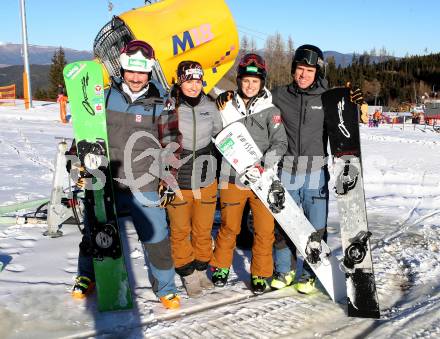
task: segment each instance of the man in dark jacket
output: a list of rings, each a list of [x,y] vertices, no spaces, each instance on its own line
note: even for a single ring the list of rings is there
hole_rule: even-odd
[[[158,118],[163,108],[163,100],[158,88],[150,81],[155,60],[154,51],[151,46],[144,42],[135,40],[128,43],[121,53],[120,58],[122,78],[112,78],[111,87],[105,91],[107,115],[107,128],[109,139],[110,166],[115,190],[115,199],[118,212],[124,211],[130,214],[145,254],[153,291],[166,308],[178,308],[180,304],[174,280],[175,273],[172,258],[165,211],[157,206],[159,179],[155,176],[154,159],[161,153],[158,138]],[[90,251],[90,234],[87,224],[87,216],[85,216],[85,229],[78,260],[78,276],[71,295],[77,298],[84,298],[93,286],[94,273]],[[146,150],[150,151],[152,156],[142,156]]]
[[[328,186],[329,175],[327,165],[327,145],[328,137],[324,122],[324,111],[321,96],[328,88],[328,84],[325,78],[325,66],[323,53],[318,47],[311,45],[303,45],[296,50],[292,63],[291,72],[293,80],[290,85],[278,87],[272,91],[273,103],[280,109],[288,141],[288,149],[282,161],[281,180],[295,201],[303,210],[305,215],[310,222],[321,235],[322,239],[326,241],[327,235],[327,224],[329,193]],[[291,262],[295,252],[295,247],[278,226],[275,233],[275,271],[271,286],[276,289],[285,287],[293,283],[295,279],[295,263]],[[309,294],[315,291],[316,276],[306,262],[301,275],[293,286],[301,293]],[[360,89],[350,90],[350,100],[357,104],[363,104],[363,96]]]
[[[324,113],[321,96],[327,89],[328,84],[324,77],[324,64],[323,53],[318,47],[311,45],[303,45],[298,48],[293,59],[291,72],[293,77],[293,82],[289,85],[276,88],[272,93],[274,104],[280,109],[288,140],[288,148],[282,163],[281,179],[286,188],[298,205],[302,207],[306,216],[311,223],[321,234],[324,239],[326,238],[326,229],[329,197],[328,184],[329,175],[325,159],[327,155],[327,135],[324,125]],[[293,244],[288,244],[287,238],[278,226],[276,234],[275,251],[275,274],[270,286],[274,288],[281,288],[291,284],[295,279],[295,271],[292,271],[292,252],[294,248]],[[304,264],[303,273],[294,286],[298,291],[307,294],[314,291],[316,277],[307,264]]]

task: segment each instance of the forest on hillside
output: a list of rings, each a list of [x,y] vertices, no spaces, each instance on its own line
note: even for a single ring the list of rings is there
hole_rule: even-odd
[[[327,77],[331,86],[342,85],[349,81],[362,88],[365,98],[369,104],[378,104],[390,107],[396,109],[402,104],[407,103],[421,103],[422,97],[431,97],[435,96],[437,91],[440,91],[440,53],[421,56],[414,56],[397,59],[392,57],[385,61],[378,63],[373,63],[369,61],[369,54],[364,54],[360,56],[353,58],[351,65],[345,68],[337,67],[332,59],[327,60]]]
[[[365,51],[361,54],[354,52],[349,66],[343,67],[335,62],[335,58],[331,56],[326,59],[326,74],[330,87],[341,86],[350,81],[355,86],[361,88],[368,103],[386,106],[398,110],[401,105],[407,103],[421,103],[422,96],[431,98],[435,92],[440,92],[440,53],[421,56],[407,56],[403,58],[395,57],[383,47],[377,52],[375,48],[369,52]],[[240,55],[251,52],[258,53],[265,58],[268,68],[268,74],[266,85],[270,89],[280,85],[288,84],[292,81],[291,72],[291,63],[295,48],[293,39],[289,36],[286,40],[279,33],[268,36],[263,49],[257,49],[255,40],[245,36],[241,39],[240,50]],[[235,81],[235,67],[226,75],[231,80]]]

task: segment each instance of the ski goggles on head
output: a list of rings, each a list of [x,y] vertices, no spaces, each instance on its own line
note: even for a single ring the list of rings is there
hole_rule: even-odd
[[[145,42],[138,40],[134,40],[129,42],[126,46],[121,49],[120,53],[122,54],[124,53],[130,56],[134,54],[140,50],[142,54],[145,58],[150,59],[155,59],[155,53],[153,49],[150,45]]]
[[[301,62],[305,63],[310,66],[318,66],[322,67],[324,63],[323,64],[323,60],[319,57],[318,53],[312,50],[306,49],[302,49],[296,52],[298,53],[295,56],[295,61],[301,63]]]
[[[266,64],[263,58],[260,56],[256,54],[246,54],[240,61],[239,66],[242,67],[246,67],[252,64],[253,64],[259,68],[266,70]]]
[[[204,73],[202,67],[198,62],[188,61],[182,61],[178,66],[177,73],[178,81],[180,84],[186,81],[193,80],[202,80],[203,82],[203,77]]]

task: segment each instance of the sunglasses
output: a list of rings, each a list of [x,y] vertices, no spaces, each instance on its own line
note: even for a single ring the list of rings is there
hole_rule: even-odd
[[[245,67],[250,65],[253,64],[259,68],[266,70],[266,66],[265,62],[263,58],[256,54],[248,54],[242,58],[239,64],[240,67]]]
[[[148,44],[142,41],[136,40],[129,42],[125,47],[121,49],[120,54],[125,53],[128,55],[132,55],[139,51],[141,51],[141,52],[145,58],[150,59],[155,59],[155,54],[153,48]]]

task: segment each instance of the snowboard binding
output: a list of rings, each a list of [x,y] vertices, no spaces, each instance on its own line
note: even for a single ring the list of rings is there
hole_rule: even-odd
[[[117,258],[121,255],[120,250],[117,232],[115,226],[111,224],[107,224],[100,229],[97,233],[94,238],[95,246],[98,250],[101,255],[110,257]]]
[[[106,224],[102,224],[96,220],[89,220],[92,222],[91,233],[91,248],[89,249],[95,259],[100,260],[104,259],[104,257],[110,257],[114,259],[119,258],[122,254],[118,233],[115,225],[112,221],[108,221]]]
[[[352,269],[354,268],[354,265],[361,263],[364,259],[367,253],[368,248],[367,243],[372,234],[370,231],[364,232],[366,231],[360,231],[355,237],[350,240],[351,244],[346,248],[344,258],[344,264],[347,268]]]
[[[322,246],[321,245],[321,237],[320,233],[317,231],[315,232],[314,232],[309,236],[305,250],[306,256],[307,261],[311,264],[317,264],[321,259]]]
[[[285,194],[285,190],[280,181],[278,180],[274,180],[271,185],[268,192],[267,202],[268,202],[270,210],[274,213],[279,213],[283,208],[284,210]]]
[[[347,160],[345,163],[344,169],[336,179],[335,188],[336,194],[340,195],[344,195],[355,187],[358,181],[359,173],[358,169]]]
[[[106,167],[107,163],[105,160],[106,154],[105,142],[102,140],[97,141],[99,142],[92,143],[85,140],[80,140],[77,144],[78,153],[80,158],[81,163],[88,169],[95,170],[104,167]]]

